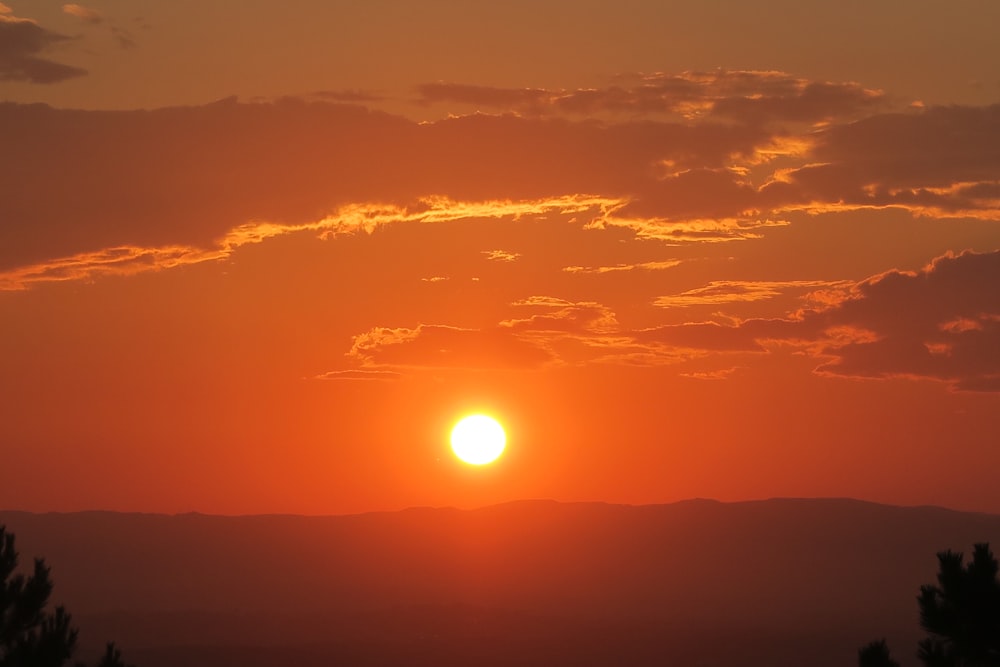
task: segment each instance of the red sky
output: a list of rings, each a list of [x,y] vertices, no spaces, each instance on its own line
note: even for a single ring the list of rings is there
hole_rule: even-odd
[[[0,15],[0,506],[8,509],[340,513],[423,505],[468,507],[526,497],[652,504],[697,496],[731,500],[784,496],[838,496],[999,512],[1000,420],[1000,54],[994,46],[1000,5],[976,1],[843,3],[820,8],[795,3],[531,1],[502,3],[296,0],[288,3],[96,0],[85,4],[5,0]],[[453,460],[446,437],[456,419],[471,410],[492,413],[508,428],[508,450],[497,464],[475,470]]]

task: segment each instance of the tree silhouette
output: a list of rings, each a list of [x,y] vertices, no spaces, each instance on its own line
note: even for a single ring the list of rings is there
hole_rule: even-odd
[[[900,667],[899,663],[891,658],[890,652],[885,640],[883,639],[871,643],[859,650],[858,659],[859,667]]]
[[[122,662],[120,651],[115,646],[113,642],[107,644],[105,653],[101,660],[97,665],[97,667],[133,667]]]
[[[919,656],[927,667],[1000,666],[1000,582],[997,578],[998,562],[986,543],[975,544],[971,562],[963,566],[963,554],[947,551],[938,554],[939,566],[938,585],[922,585],[918,598],[921,627],[932,635],[919,643]]]
[[[15,536],[0,524],[0,667],[61,667],[71,659],[75,651],[78,631],[71,626],[71,615],[60,605],[51,613],[45,610],[53,587],[50,577],[50,570],[41,558],[35,558],[32,575],[15,574],[19,560],[15,545]],[[121,661],[120,652],[112,644],[108,644],[106,652],[97,667],[130,667]]]
[[[918,599],[921,627],[931,635],[918,643],[918,656],[926,667],[1000,667],[1000,581],[997,577],[1000,566],[986,543],[974,544],[972,561],[964,566],[963,554],[946,551],[937,553],[939,564],[938,585],[922,585]],[[859,667],[900,667],[891,657],[886,642],[882,640],[863,647],[858,654]]]

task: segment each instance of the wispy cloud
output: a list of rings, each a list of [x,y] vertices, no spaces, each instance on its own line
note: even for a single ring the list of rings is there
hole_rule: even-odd
[[[348,355],[351,360],[368,370],[384,366],[394,368],[423,367],[427,368],[500,369],[522,369],[537,368],[552,360],[549,353],[528,341],[519,338],[502,329],[472,329],[441,325],[422,325],[412,328],[375,328],[354,337],[353,345]]]
[[[329,371],[316,376],[315,379],[328,381],[332,380],[339,381],[393,381],[401,379],[403,375],[397,372],[385,370],[374,370],[353,369],[349,370],[341,370]]]
[[[507,251],[498,249],[492,250],[485,250],[481,252],[488,260],[502,262],[515,262],[521,255],[520,253]]]
[[[613,311],[601,304],[593,302],[572,302],[546,297],[534,297],[513,303],[517,307],[526,307],[543,311],[526,317],[505,320],[500,323],[500,327],[523,333],[536,332],[554,332],[598,334],[605,334],[619,331],[620,327]]]
[[[315,223],[287,224],[260,221],[241,225],[230,231],[214,246],[206,248],[191,246],[165,246],[155,247],[121,246],[49,260],[0,272],[0,290],[22,290],[35,283],[93,279],[101,276],[130,275],[146,271],[167,269],[183,265],[225,259],[244,246],[263,242],[271,238],[298,233],[315,233],[319,238],[329,240],[341,235],[361,233],[371,234],[381,226],[402,223],[440,223],[472,218],[514,218],[531,213],[538,214],[557,211],[573,213],[609,205],[608,201],[600,198],[570,197],[531,202],[498,201],[488,202],[455,202],[443,197],[432,197],[421,201],[412,207],[383,204],[349,205]],[[446,278],[435,277],[427,280],[435,282]]]
[[[603,363],[656,365],[688,363],[677,373],[696,379],[724,379],[738,367],[717,368],[718,359],[758,358],[785,347],[817,359],[816,373],[832,377],[863,379],[894,378],[927,379],[946,382],[957,390],[1000,391],[1000,303],[995,286],[1000,284],[1000,251],[983,254],[967,253],[942,255],[917,272],[892,270],[853,284],[836,283],[838,298],[798,310],[784,318],[691,322],[640,329],[623,328],[611,308],[596,302],[575,302],[547,296],[536,296],[513,303],[512,308],[538,311],[508,319],[489,329],[465,329],[443,325],[422,325],[415,328],[377,328],[355,337],[349,356],[363,367],[438,367],[465,364],[469,367],[535,368],[542,365]],[[771,298],[787,287],[801,289],[829,285],[825,280],[746,284],[718,292],[731,299]],[[694,295],[698,303],[720,303],[713,294]]]
[[[607,266],[596,266],[592,267],[576,266],[571,266],[563,267],[562,271],[569,273],[580,274],[601,274],[634,271],[657,271],[673,268],[681,264],[683,260],[664,260],[662,261],[652,261],[627,264],[619,264]]]
[[[654,366],[682,363],[720,353],[764,353],[764,348],[744,336],[735,328],[712,324],[676,327],[670,340],[664,338],[662,330],[632,330],[622,327],[612,309],[598,302],[575,302],[549,296],[537,295],[512,303],[511,307],[520,313],[489,328],[468,329],[439,324],[405,328],[378,327],[356,336],[348,357],[361,368],[409,369],[455,367],[530,370],[552,365],[573,366],[599,364]],[[692,344],[686,345],[676,334],[686,328],[690,333]],[[705,348],[714,330],[716,340]]]
[[[671,308],[701,305],[718,305],[739,302],[753,302],[772,299],[791,291],[799,291],[821,289],[833,289],[851,284],[846,281],[747,281],[728,280],[724,281],[711,281],[706,285],[676,294],[657,297],[653,304],[659,307]]]
[[[649,352],[648,348],[639,345],[618,331],[620,327],[613,312],[601,304],[590,302],[576,303],[550,297],[533,297],[513,304],[516,309],[527,308],[538,311],[523,317],[504,320],[494,327],[471,329],[439,324],[435,325],[422,324],[414,328],[375,328],[356,336],[348,357],[360,367],[398,369],[439,368],[533,370],[552,365],[595,363]]]
[[[66,14],[73,16],[85,22],[94,24],[103,22],[103,18],[100,12],[91,8],[85,7],[83,5],[72,3],[62,5],[62,11]]]
[[[630,217],[623,214],[612,214],[595,219],[586,225],[588,229],[624,228],[632,231],[640,238],[657,240],[669,245],[677,245],[695,243],[721,243],[762,238],[765,228],[786,226],[790,224],[786,219],[750,219],[732,218],[672,220],[636,216]]]
[[[705,371],[701,371],[679,372],[680,376],[698,380],[713,380],[715,381],[727,379],[742,367],[732,367],[727,368]]]
[[[41,263],[20,267],[0,273],[0,291],[22,290],[36,283],[57,282],[75,280],[88,280],[103,276],[113,275],[126,276],[152,270],[163,270],[183,265],[224,258],[233,250],[232,246],[225,246],[212,250],[204,250],[192,247],[174,246],[147,248],[122,246],[45,261]]]

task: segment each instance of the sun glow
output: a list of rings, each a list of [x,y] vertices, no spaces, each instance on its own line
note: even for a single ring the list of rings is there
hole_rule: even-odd
[[[451,447],[456,456],[464,462],[473,465],[483,465],[495,461],[503,452],[506,442],[506,435],[501,425],[494,419],[485,415],[471,415],[462,419],[456,424],[451,433]]]

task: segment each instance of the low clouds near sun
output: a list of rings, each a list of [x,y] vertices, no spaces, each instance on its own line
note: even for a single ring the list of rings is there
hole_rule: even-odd
[[[855,283],[782,283],[711,286],[659,302],[660,306],[681,307],[710,300],[715,303],[769,298],[781,289],[826,288],[824,296],[803,299],[803,307],[783,318],[695,322],[644,329],[623,328],[613,311],[598,303],[575,303],[552,297],[533,297],[510,305],[516,314],[490,329],[474,330],[425,324],[411,329],[377,328],[356,336],[349,357],[367,368],[435,368],[462,364],[472,367],[537,368],[547,364],[624,362],[651,365],[676,364],[720,355],[773,354],[794,351],[815,357],[817,373],[837,377],[875,379],[900,377],[944,381],[957,390],[1000,391],[1000,252],[968,253],[938,257],[919,271],[889,271]],[[704,372],[687,369],[682,373],[694,377]]]

